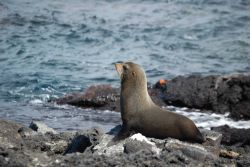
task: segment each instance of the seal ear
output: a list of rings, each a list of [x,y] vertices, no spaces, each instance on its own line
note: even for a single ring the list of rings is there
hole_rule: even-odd
[[[132,74],[134,77],[136,74],[136,72],[133,71]]]

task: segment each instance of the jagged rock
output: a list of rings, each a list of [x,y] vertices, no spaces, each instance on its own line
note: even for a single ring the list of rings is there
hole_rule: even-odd
[[[151,145],[147,143],[136,140],[132,140],[124,144],[124,153],[130,154],[131,153],[135,153],[139,151],[144,150],[151,151],[152,149],[152,145]]]
[[[216,102],[216,93],[214,89],[217,76],[209,76],[205,77],[194,75],[192,75],[187,77],[183,76],[179,76],[173,79],[168,82],[164,91],[164,99],[167,104],[169,104],[179,106],[186,106],[191,108],[208,109],[212,109],[213,104]]]
[[[101,155],[111,156],[116,154],[120,154],[124,152],[127,153],[135,153],[139,151],[144,150],[150,151],[158,156],[162,150],[179,151],[186,156],[190,158],[194,159],[198,161],[204,161],[210,159],[218,159],[220,151],[220,141],[222,136],[219,133],[206,131],[202,131],[202,132],[210,142],[203,143],[205,145],[189,143],[180,141],[176,139],[172,139],[170,138],[165,140],[161,140],[152,138],[147,138],[139,134],[135,134],[128,138],[117,143],[109,144],[112,143],[112,139],[114,136],[114,131],[110,134],[104,134],[101,139],[99,144],[94,147],[94,153]],[[116,133],[118,128],[117,126],[115,131]]]
[[[89,139],[85,134],[81,134],[77,133],[75,138],[74,138],[72,142],[69,146],[65,152],[65,154],[73,153],[75,152],[79,152],[83,153],[87,147],[91,146],[90,140]]]
[[[204,144],[203,142],[203,145],[211,146],[215,146],[215,148],[219,148],[221,143],[222,138],[222,134],[215,131],[208,130],[204,129],[203,129],[201,130],[200,130],[202,134],[206,140]],[[218,150],[217,155],[219,152]]]
[[[14,122],[3,120],[1,118],[0,123],[0,165],[3,166],[37,166],[47,164],[47,162],[50,162],[50,158],[45,154],[40,154],[42,153],[35,152],[29,149],[28,145],[26,145],[26,141],[25,138],[32,138],[37,135],[36,133],[32,133],[32,130],[23,126],[23,125]]]
[[[236,120],[241,119],[250,119],[250,76],[241,74],[233,74],[229,75],[224,75],[220,76],[216,75],[206,76],[192,75],[187,77],[183,76],[179,76],[171,80],[169,80],[163,83],[158,82],[153,86],[148,86],[148,91],[152,99],[157,105],[162,106],[168,104],[178,106],[182,106],[207,110],[211,110],[214,112],[223,114],[227,112],[231,112],[229,116]],[[120,111],[119,96],[120,93],[118,88],[114,88],[109,85],[99,85],[90,87],[83,93],[73,93],[61,98],[49,101],[59,104],[67,104],[87,108],[91,108],[105,110]]]
[[[95,128],[88,130],[85,132],[77,132],[75,135],[75,136],[65,152],[64,155],[66,154],[78,152],[83,153],[89,146],[90,148],[88,149],[92,150],[94,146],[98,144],[101,136],[102,136],[103,133],[102,130]]]
[[[29,126],[30,129],[31,127],[31,129],[40,133],[44,134],[48,132],[56,134],[58,133],[52,128],[48,127],[45,123],[38,121],[32,121]]]
[[[74,93],[67,95],[64,97],[57,99],[51,100],[48,102],[54,102],[58,104],[67,104],[80,107],[86,108],[90,108],[102,110],[108,110],[120,112],[120,90],[119,88],[115,88],[110,85],[98,85],[94,86],[90,86],[84,93]],[[154,89],[150,86],[149,88],[148,86],[149,93],[155,103],[162,106],[166,104],[164,102],[161,97],[160,99],[162,92],[158,89]]]
[[[23,126],[17,123],[16,123],[9,121],[1,119],[0,120],[0,147],[4,148],[17,149],[15,150],[21,149],[22,143],[23,142],[22,139],[21,135],[19,133],[20,130]]]
[[[227,145],[234,145],[241,146],[250,145],[250,129],[243,129],[231,128],[227,125],[225,125],[223,126],[216,127],[210,128],[214,131],[216,131],[222,133],[223,137],[222,138],[222,144]]]
[[[70,166],[100,166],[104,167],[115,166],[119,167],[128,166],[150,166],[155,167],[176,166],[194,166],[206,164],[203,162],[199,162],[191,160],[190,160],[183,155],[177,153],[173,153],[165,151],[162,155],[158,156],[157,156],[153,153],[146,150],[142,150],[133,154],[119,154],[111,156],[100,155],[90,154],[89,153],[85,154],[69,154],[65,157],[64,157],[57,163],[54,162],[52,165],[55,167],[67,166],[67,164],[70,164]]]
[[[220,135],[215,135],[219,133],[207,133],[210,131],[202,131],[203,135],[205,135],[209,142],[206,142],[201,145],[184,142],[170,138],[163,140],[152,138],[148,138],[140,134],[136,134],[124,140],[117,142],[111,142],[115,134],[117,134],[121,126],[116,126],[109,134],[104,134],[99,130],[94,128],[84,132],[79,133],[65,132],[57,134],[51,133],[38,133],[19,124],[10,121],[0,120],[0,166],[46,166],[50,167],[75,166],[158,166],[214,166],[233,165],[244,166],[249,165],[249,154],[250,150],[246,149],[244,154],[242,154],[237,158],[230,159],[217,157],[217,155],[211,147],[217,148],[219,145]],[[83,135],[84,134],[90,144],[83,153],[75,152],[63,156],[68,147],[77,136]],[[81,145],[77,145],[77,149],[81,148]],[[9,145],[14,145],[14,147],[9,147]]]
[[[93,148],[94,154],[101,155],[110,156],[123,153],[124,151],[124,146],[123,146],[125,142],[125,140],[122,141],[118,143],[112,144],[110,146],[110,143],[112,143],[112,140],[114,136],[109,134],[104,134],[101,138],[99,144],[98,144]]]
[[[18,167],[37,166],[48,166],[51,161],[51,158],[46,155],[46,153],[41,153],[33,152],[26,150],[18,150],[6,149],[2,149],[0,146],[0,166],[7,167]]]
[[[250,119],[250,76],[241,74],[231,74],[233,75],[216,76],[218,75],[204,76],[206,77],[195,75],[186,77],[182,76],[177,77],[167,82],[166,88],[162,89],[164,93],[164,101],[168,104],[179,106],[186,106],[192,108],[211,110],[218,113],[223,113],[230,112],[230,117],[237,120],[240,119]]]
[[[215,160],[219,158],[220,148],[220,143],[222,136],[220,133],[215,132],[207,130],[201,130],[202,134],[205,138],[206,141],[204,143],[200,144],[184,142],[180,141],[180,140],[168,138],[165,143],[164,148],[165,149],[166,149],[169,151],[179,151],[183,153],[186,156],[190,158],[194,159],[198,161]],[[156,140],[154,139],[150,139],[154,141]],[[160,144],[155,144],[158,145]]]
[[[241,156],[237,159],[237,166],[240,167],[249,167],[250,165],[250,155],[248,152],[248,154]]]
[[[156,89],[152,86],[149,86],[148,88],[148,92],[153,102],[159,106],[165,106],[166,104],[163,98],[164,96],[164,92],[163,94],[162,90],[158,89]]]
[[[119,89],[115,88],[114,88],[110,85],[95,85],[97,86],[92,86],[88,88],[85,92],[86,93],[73,93],[65,96],[65,97],[49,101],[51,102],[55,102],[58,104],[67,104],[80,107],[87,108],[91,108],[103,110],[107,110],[120,111],[119,102]]]
[[[22,136],[23,143],[23,147],[21,147],[26,149],[24,150],[29,150],[33,152],[45,152],[49,155],[63,154],[65,151],[69,143],[73,137],[74,135],[74,133],[66,132],[57,134],[51,133],[44,133],[46,134],[38,133],[34,134],[36,135],[26,136]]]
[[[140,145],[146,145],[144,146],[148,145],[148,146],[144,148],[144,149],[147,148],[148,150],[154,152],[152,153],[157,153],[155,154],[159,155],[162,149],[159,147],[158,149],[157,145],[159,146],[165,141],[161,140],[154,140],[154,142],[149,140],[148,138],[139,133],[132,135],[127,141],[126,144],[133,145],[134,141],[140,142]],[[138,151],[143,149],[143,148],[141,147],[137,147],[137,149]],[[151,140],[153,140],[152,138]]]
[[[240,154],[236,152],[232,151],[230,151],[222,149],[220,152],[220,156],[222,157],[231,158],[235,158],[239,157]]]

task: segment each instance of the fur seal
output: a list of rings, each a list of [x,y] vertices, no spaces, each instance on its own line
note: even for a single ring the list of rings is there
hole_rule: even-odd
[[[115,66],[121,80],[121,88],[120,103],[122,122],[123,122],[122,129],[114,139],[114,140],[118,140],[123,139],[127,137],[133,133],[140,133],[148,137],[152,137],[160,139],[164,139],[170,137],[185,141],[202,143],[205,140],[196,126],[193,121],[186,117],[163,109],[156,105],[151,99],[148,93],[147,88],[147,80],[146,75],[144,71],[141,66],[132,62],[127,62],[125,63],[116,63]]]

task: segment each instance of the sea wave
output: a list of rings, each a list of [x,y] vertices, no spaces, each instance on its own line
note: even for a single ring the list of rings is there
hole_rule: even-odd
[[[3,116],[23,122],[36,118],[41,118],[48,121],[44,116],[61,112],[59,108],[54,110],[46,105],[46,101],[51,98],[60,97],[70,92],[81,91],[94,84],[106,84],[119,85],[119,79],[115,71],[114,63],[118,61],[134,61],[142,65],[146,72],[150,83],[154,83],[161,78],[170,79],[178,75],[187,75],[196,73],[204,75],[215,74],[222,74],[236,72],[244,72],[249,73],[250,65],[250,36],[250,19],[249,15],[250,5],[247,1],[209,0],[179,0],[175,1],[169,0],[121,0],[117,1],[103,0],[74,0],[70,2],[66,0],[27,0],[23,1],[9,0],[1,0],[0,5],[0,71],[1,75],[0,86],[0,109]],[[249,126],[244,122],[237,124],[232,123],[224,116],[201,115],[194,118],[200,126],[209,128],[212,121],[201,121],[208,117],[215,121],[219,116],[218,124],[229,123],[236,127]],[[84,126],[84,120],[98,124],[95,112],[84,111],[86,119],[73,117],[74,124],[66,128],[74,128],[75,123],[79,128]],[[113,116],[111,121],[106,116],[104,120],[99,119],[99,123],[117,122],[118,118]],[[52,125],[59,128],[62,124],[54,122]],[[62,113],[54,116],[59,121],[64,109]],[[60,121],[71,121],[68,119]]]

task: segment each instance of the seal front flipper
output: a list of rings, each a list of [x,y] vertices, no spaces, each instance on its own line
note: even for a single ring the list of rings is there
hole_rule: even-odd
[[[120,142],[119,141],[123,140],[133,134],[135,133],[129,129],[131,128],[126,127],[128,126],[123,125],[122,128],[116,136],[109,142],[107,146],[108,146],[108,147],[116,144]]]
[[[201,134],[199,130],[198,131],[196,142],[201,144],[205,142],[206,140],[202,134]]]
[[[123,140],[128,137],[132,134],[132,130],[131,132],[130,129],[127,127],[123,126],[119,133],[113,138],[114,143],[115,142],[118,141]]]

